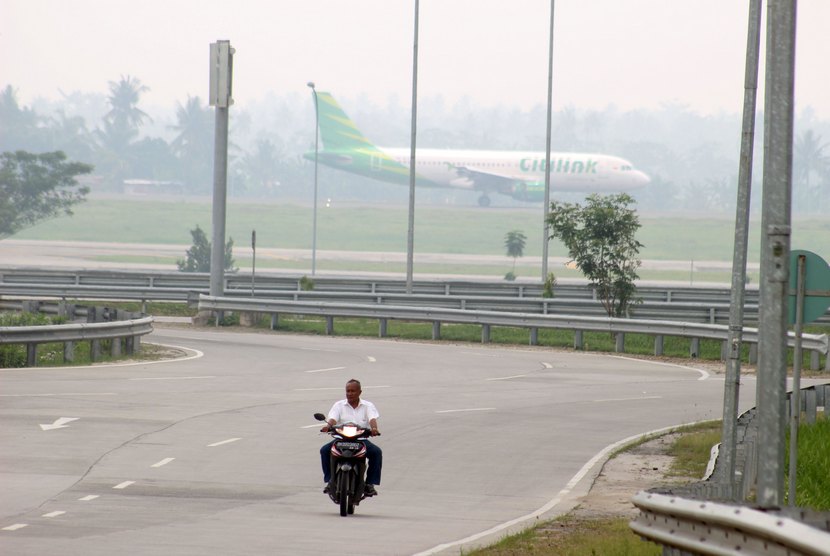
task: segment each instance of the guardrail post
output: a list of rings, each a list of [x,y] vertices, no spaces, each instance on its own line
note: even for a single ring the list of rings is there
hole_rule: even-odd
[[[380,318],[382,319],[379,319],[379,337],[384,339],[387,335],[388,319],[384,318]]]
[[[111,340],[110,353],[113,358],[121,356],[122,349],[121,342],[121,338],[112,338]]]
[[[432,340],[439,340],[440,338],[440,329],[441,325],[440,321],[433,321],[432,326]]]
[[[700,354],[700,338],[692,338],[690,348],[690,358],[698,358]]]
[[[482,324],[481,339],[482,343],[488,343],[490,342],[490,338],[491,326],[488,324]]]
[[[583,350],[584,346],[584,332],[581,330],[574,330],[574,350]]]
[[[720,360],[724,362],[727,358],[729,353],[729,346],[728,342],[724,340],[721,344],[721,351]]]
[[[271,314],[270,323],[270,330],[274,330],[278,327],[278,323],[279,315],[278,313],[273,313]]]
[[[664,352],[664,335],[656,335],[654,338],[654,356],[662,356]]]
[[[624,346],[625,342],[625,333],[618,332],[615,336],[615,351],[618,353],[625,353],[625,348]]]
[[[90,340],[90,358],[91,362],[95,362],[99,360],[101,356],[101,344],[100,340]]]
[[[125,353],[128,355],[132,355],[135,353],[134,344],[135,346],[134,340],[135,336],[129,336],[124,338],[124,343]]]
[[[538,328],[536,327],[531,327],[530,330],[530,339],[529,341],[530,345],[538,345]]]
[[[70,341],[66,341],[68,342],[64,342],[63,352],[63,356],[64,362],[74,362],[74,342]]]
[[[804,399],[806,416],[805,421],[806,423],[811,424],[815,423],[817,419],[817,393],[815,388],[804,390]]]
[[[333,335],[334,333],[334,318],[331,316],[326,316],[326,334],[329,335]]]
[[[26,343],[27,355],[27,366],[32,367],[36,366],[37,360],[37,343]]]

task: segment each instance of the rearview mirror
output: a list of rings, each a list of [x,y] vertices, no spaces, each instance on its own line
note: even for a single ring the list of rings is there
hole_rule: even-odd
[[[319,421],[325,421],[326,419],[325,415],[321,413],[315,413],[314,416],[315,419]]]

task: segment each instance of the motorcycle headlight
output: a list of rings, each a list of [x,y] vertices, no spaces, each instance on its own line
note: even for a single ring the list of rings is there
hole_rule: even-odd
[[[344,437],[353,438],[363,433],[364,430],[354,425],[344,425],[343,427],[336,429],[336,432]]]

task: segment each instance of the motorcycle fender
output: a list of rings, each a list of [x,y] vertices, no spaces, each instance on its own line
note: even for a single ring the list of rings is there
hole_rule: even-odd
[[[340,472],[341,471],[345,471],[347,472],[352,470],[353,468],[352,464],[348,463],[342,463],[339,467]]]

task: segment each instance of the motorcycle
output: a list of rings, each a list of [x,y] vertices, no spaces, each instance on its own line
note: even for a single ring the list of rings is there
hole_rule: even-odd
[[[354,513],[355,508],[365,497],[365,475],[367,464],[366,458],[367,450],[365,443],[365,439],[371,436],[371,432],[353,423],[345,423],[331,428],[328,432],[334,439],[331,448],[331,468],[332,472],[328,495],[334,503],[339,505],[341,516],[346,516]],[[325,415],[315,412],[314,417],[319,421],[326,421]]]

